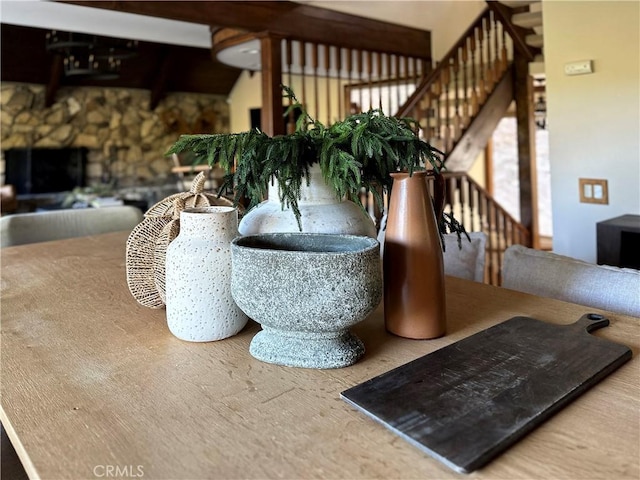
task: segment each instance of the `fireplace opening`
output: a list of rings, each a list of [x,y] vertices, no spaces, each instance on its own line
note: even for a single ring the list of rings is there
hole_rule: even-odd
[[[5,183],[15,185],[17,196],[27,196],[39,194],[46,194],[70,191],[77,187],[85,187],[86,181],[87,148],[65,148],[57,149],[35,148],[21,148],[19,149],[9,149],[4,152],[5,162]]]

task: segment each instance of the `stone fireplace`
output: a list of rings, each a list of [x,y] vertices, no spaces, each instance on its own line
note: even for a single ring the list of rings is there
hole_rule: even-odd
[[[121,188],[155,186],[174,181],[171,172],[172,160],[162,155],[182,133],[227,133],[229,128],[229,109],[225,96],[187,93],[169,93],[153,112],[148,109],[150,92],[142,90],[90,87],[60,88],[55,104],[44,109],[45,86],[4,82],[1,88],[1,137],[2,161],[0,165],[3,185],[9,177],[15,178],[14,172],[6,172],[6,167],[15,168],[14,152],[74,151],[83,151],[82,178],[77,180],[79,186],[92,186],[110,183]],[[38,184],[46,183],[47,179],[38,178]],[[52,163],[60,162],[52,155]],[[12,157],[8,161],[6,153]],[[37,187],[47,189],[46,185]],[[50,192],[57,188],[52,186]]]

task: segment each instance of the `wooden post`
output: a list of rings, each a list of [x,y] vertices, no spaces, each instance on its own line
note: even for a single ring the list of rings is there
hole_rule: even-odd
[[[55,97],[60,85],[61,79],[63,75],[63,55],[54,55],[51,64],[49,80],[45,92],[45,108],[51,107],[55,101]]]
[[[484,153],[485,181],[484,189],[492,196],[494,195],[494,184],[493,161],[493,136],[487,142]]]
[[[266,35],[261,38],[262,87],[261,129],[268,135],[278,135],[285,134],[285,123],[283,119],[282,100],[282,92],[281,88],[282,80],[282,67],[281,38],[276,36]]]
[[[539,248],[539,239],[536,156],[535,141],[536,130],[534,116],[533,80],[528,71],[528,61],[526,57],[514,51],[514,89],[516,105],[520,196],[520,221],[531,233],[529,245],[535,248]]]

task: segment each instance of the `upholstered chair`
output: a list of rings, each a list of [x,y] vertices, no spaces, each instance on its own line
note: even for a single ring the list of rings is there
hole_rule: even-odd
[[[131,206],[114,206],[110,207],[55,210],[51,211],[8,215],[0,218],[0,244],[2,248],[10,246],[71,238],[124,230],[132,230],[143,218],[143,214],[138,208]]]
[[[505,251],[502,269],[502,287],[606,310],[633,316],[640,317],[640,270],[592,264],[569,257],[525,247],[521,245],[512,245]]]

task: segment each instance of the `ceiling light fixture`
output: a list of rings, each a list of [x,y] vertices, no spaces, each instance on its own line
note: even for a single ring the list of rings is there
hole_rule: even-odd
[[[46,34],[46,49],[55,54],[63,55],[64,74],[68,77],[89,77],[102,80],[118,78],[122,61],[137,55],[138,42],[133,40],[116,39],[87,34],[71,32],[61,32],[53,30]]]

